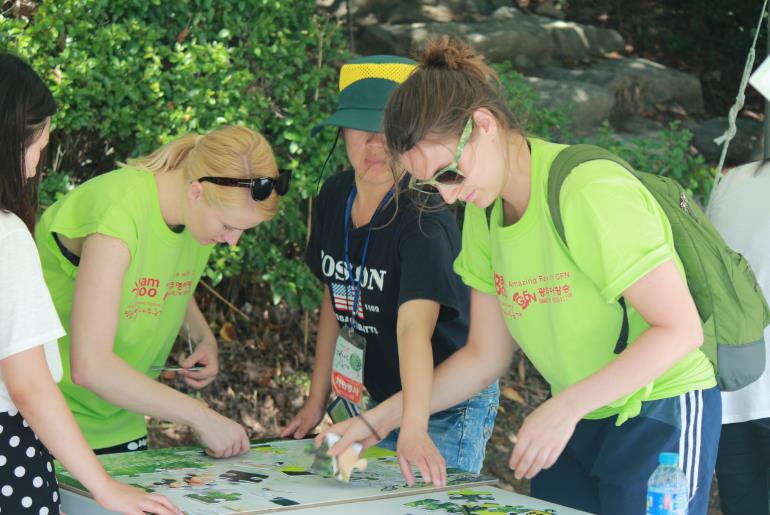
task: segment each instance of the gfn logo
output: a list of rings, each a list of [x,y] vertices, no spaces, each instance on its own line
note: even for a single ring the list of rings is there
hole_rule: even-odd
[[[137,280],[131,292],[136,294],[136,296],[141,297],[145,297],[145,296],[153,298],[157,295],[159,286],[159,281],[160,280],[148,277],[144,277]]]
[[[496,273],[494,273],[494,280],[495,284],[496,292],[498,296],[505,296],[506,294],[505,286],[505,281],[503,276]]]

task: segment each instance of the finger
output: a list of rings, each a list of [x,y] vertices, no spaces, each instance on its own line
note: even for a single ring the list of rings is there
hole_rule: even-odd
[[[345,450],[351,445],[357,441],[354,434],[356,431],[353,425],[349,430],[342,434],[340,439],[330,448],[328,455],[331,456],[335,456],[339,454]],[[333,428],[329,428],[329,432],[333,432]]]
[[[324,441],[326,432],[320,432],[314,439],[314,444],[316,448],[320,447],[323,442]]]
[[[142,507],[142,511],[151,513],[155,515],[176,515],[175,512],[159,503],[155,502],[151,502]]]
[[[547,458],[544,464],[543,468],[548,469],[554,465],[558,459],[563,449],[562,450],[558,449],[552,449]]]
[[[541,449],[536,455],[531,465],[525,473],[524,476],[527,479],[531,479],[535,476],[541,471],[549,453],[549,449]]]
[[[244,430],[242,434],[241,445],[241,449],[239,455],[244,454],[250,450],[250,447],[251,443],[248,436]]]
[[[403,456],[399,455],[399,467],[403,477],[404,477],[410,487],[414,484],[415,479],[411,471],[411,467],[408,460]]]
[[[439,486],[444,486],[442,481],[441,466],[435,458],[436,457],[430,457],[434,459],[426,459],[426,463],[430,469],[430,474],[433,481],[434,485]]]
[[[520,438],[514,446],[509,460],[509,466],[512,470],[516,470],[522,457],[528,446],[528,440]]]
[[[156,494],[151,494],[150,497],[158,503],[167,508],[171,513],[176,514],[182,511],[174,505],[169,499],[164,496]]]
[[[439,462],[441,481],[442,486],[446,486],[447,484],[447,469],[446,462],[443,457],[442,455]]]
[[[191,354],[184,359],[181,364],[184,368],[188,368],[193,366],[197,363],[201,364],[205,367],[212,367],[216,368],[217,366],[216,362],[205,348],[198,348]]]
[[[287,437],[293,433],[297,431],[300,425],[300,422],[296,416],[289,423],[280,434],[281,437]],[[296,434],[295,437],[296,439]]]
[[[526,473],[533,464],[538,452],[538,449],[530,446],[524,454],[519,462],[514,475],[517,479],[522,479]]]
[[[419,458],[415,460],[415,464],[420,472],[422,479],[423,483],[428,484],[433,483],[433,477],[431,473],[430,466],[427,461],[424,457],[420,456]]]
[[[312,420],[306,419],[301,422],[297,431],[302,434],[298,437],[300,438],[304,436],[314,428],[317,424]],[[295,434],[295,438],[297,437]]]

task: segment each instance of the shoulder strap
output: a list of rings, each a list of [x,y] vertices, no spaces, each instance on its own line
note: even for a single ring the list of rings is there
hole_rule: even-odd
[[[564,245],[568,247],[565,236],[563,223],[560,208],[560,191],[563,183],[572,171],[581,164],[595,160],[608,160],[619,164],[635,175],[636,173],[632,166],[620,157],[605,149],[594,145],[582,144],[568,146],[558,153],[551,166],[549,172],[547,189],[547,199],[552,220],[555,227]],[[618,354],[626,348],[628,343],[629,325],[625,300],[621,296],[618,301],[622,309],[623,315],[620,333],[614,349],[614,353]]]
[[[620,157],[605,149],[594,145],[582,144],[567,146],[558,153],[551,166],[549,172],[547,190],[547,199],[552,220],[559,236],[563,242],[567,246],[560,209],[560,191],[562,185],[573,169],[586,162],[597,160],[608,160],[617,163],[636,175],[632,166]]]

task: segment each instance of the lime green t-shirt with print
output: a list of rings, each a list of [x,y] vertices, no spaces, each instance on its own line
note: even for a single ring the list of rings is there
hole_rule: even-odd
[[[82,238],[97,233],[119,239],[127,246],[130,253],[130,261],[122,282],[117,329],[113,345],[114,353],[138,371],[154,379],[159,373],[151,367],[163,365],[180,330],[190,300],[213,247],[201,245],[185,229],[177,234],[167,226],[161,215],[158,192],[154,175],[149,171],[125,168],[98,176],[80,185],[46,210],[36,228],[36,239],[45,278],[59,316],[69,336],[74,288],[78,270],[62,253],[54,238],[54,233],[73,239]],[[90,446],[95,449],[114,446],[146,435],[144,416],[109,403],[93,392],[73,383],[70,365],[70,339],[68,335],[59,340],[64,372],[60,387]]]
[[[546,199],[548,172],[555,157],[565,146],[531,138],[531,192],[528,206],[520,220],[509,226],[502,225],[502,202],[499,198],[492,210],[489,223],[484,210],[470,204],[466,206],[461,253],[455,261],[455,270],[469,286],[498,298],[509,332],[550,385],[554,395],[600,370],[615,359],[614,348],[621,329],[622,309],[617,301],[625,290],[659,265],[673,258],[684,280],[683,268],[675,249],[669,221],[656,200],[632,174],[616,163],[600,160],[582,164],[568,176],[562,186],[560,204],[568,250],[563,244],[553,224]],[[617,424],[639,414],[642,401],[669,398],[694,389],[716,386],[712,364],[700,350],[695,350],[641,389],[587,415],[591,419],[619,415]],[[650,325],[628,304],[629,346]]]

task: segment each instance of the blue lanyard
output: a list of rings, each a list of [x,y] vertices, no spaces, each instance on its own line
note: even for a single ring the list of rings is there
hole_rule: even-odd
[[[362,273],[365,265],[372,228],[375,220],[383,206],[390,198],[393,194],[393,189],[389,190],[378,206],[369,223],[369,226],[361,257],[358,273],[354,280],[352,267],[349,258],[349,240],[350,218],[353,201],[357,192],[356,186],[354,184],[348,197],[346,207],[345,215],[344,236],[345,240],[344,245],[344,257],[354,299],[352,313],[352,318],[355,319],[357,313],[360,294],[360,282]]]

